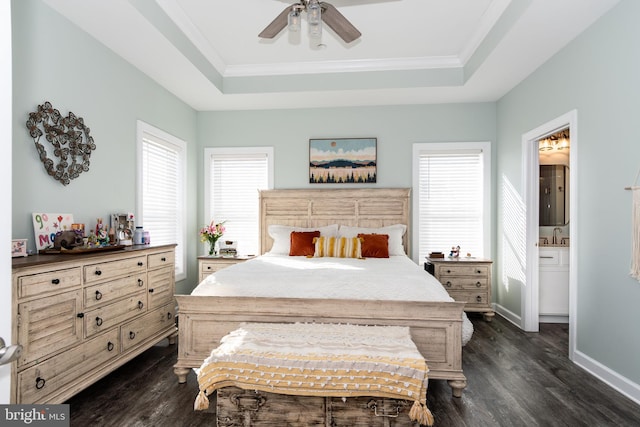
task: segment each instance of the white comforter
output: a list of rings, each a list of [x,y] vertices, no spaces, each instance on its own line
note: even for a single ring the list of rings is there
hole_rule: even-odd
[[[192,295],[241,296],[297,298],[309,298],[432,301],[453,301],[439,281],[423,270],[406,256],[392,256],[388,258],[376,258],[358,259],[325,257],[321,258],[293,257],[266,254],[251,260],[233,265],[207,277],[193,290]],[[471,337],[474,327],[464,314],[462,332],[464,345]]]

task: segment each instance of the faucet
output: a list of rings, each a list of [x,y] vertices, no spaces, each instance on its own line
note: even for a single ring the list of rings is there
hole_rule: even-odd
[[[555,227],[553,230],[552,244],[555,245],[559,244],[558,239],[556,232],[561,233],[562,233],[562,229],[559,227]]]

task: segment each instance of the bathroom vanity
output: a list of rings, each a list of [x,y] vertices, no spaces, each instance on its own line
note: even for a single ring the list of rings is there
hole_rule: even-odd
[[[569,246],[539,246],[539,321],[542,323],[568,323],[569,309]]]

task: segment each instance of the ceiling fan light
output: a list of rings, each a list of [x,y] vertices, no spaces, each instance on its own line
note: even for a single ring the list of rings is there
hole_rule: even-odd
[[[316,25],[321,25],[321,16],[322,12],[321,7],[318,0],[310,0],[308,4],[306,9],[307,13],[307,18],[309,26]]]
[[[320,23],[316,24],[309,24],[308,29],[308,33],[310,38],[313,39],[320,39],[322,36],[322,25],[323,24]]]
[[[301,28],[301,16],[298,10],[294,8],[289,12],[288,17],[288,30],[292,32],[299,32]]]

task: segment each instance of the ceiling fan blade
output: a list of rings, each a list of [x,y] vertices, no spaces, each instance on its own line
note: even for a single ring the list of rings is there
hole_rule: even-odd
[[[332,5],[323,1],[321,5],[323,9],[322,14],[322,20],[339,36],[347,43],[349,43],[359,38],[361,35],[360,31],[354,26]]]
[[[265,38],[272,39],[284,29],[288,24],[288,15],[291,10],[291,6],[289,6],[284,10],[266,27],[262,31],[258,36],[261,38]]]

